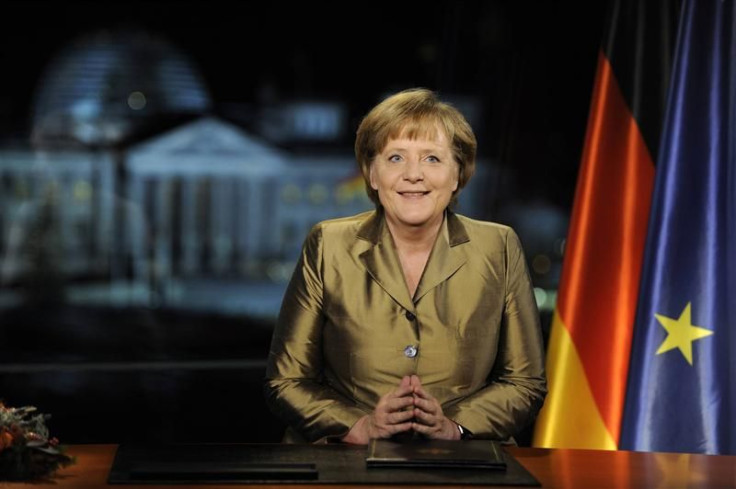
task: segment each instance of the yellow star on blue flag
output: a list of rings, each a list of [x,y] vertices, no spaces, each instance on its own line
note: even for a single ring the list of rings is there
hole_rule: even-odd
[[[655,354],[660,354],[676,348],[678,348],[692,367],[692,345],[693,341],[712,335],[713,331],[698,326],[692,325],[691,312],[691,304],[689,301],[678,319],[671,318],[655,313],[655,317],[664,328],[669,333]]]

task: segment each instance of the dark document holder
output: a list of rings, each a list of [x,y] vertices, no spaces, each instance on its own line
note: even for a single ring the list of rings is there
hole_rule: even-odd
[[[502,451],[496,442],[488,440],[470,440],[456,441],[415,439],[399,442],[386,439],[375,439],[370,442],[366,463],[368,467],[409,467],[432,468],[449,468],[506,470],[507,466],[505,458]]]
[[[244,446],[223,444],[219,445],[194,445],[183,444],[151,447],[123,445],[118,448],[108,479],[109,484],[163,484],[250,483],[262,481],[297,482],[315,480],[319,477],[315,463],[272,460],[266,461],[252,457],[252,450],[243,450]]]

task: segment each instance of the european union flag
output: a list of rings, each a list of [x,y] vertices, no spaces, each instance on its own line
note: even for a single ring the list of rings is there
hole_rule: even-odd
[[[677,45],[660,148],[633,341],[623,429],[619,448],[635,450],[736,454],[736,14],[733,0],[684,0]]]

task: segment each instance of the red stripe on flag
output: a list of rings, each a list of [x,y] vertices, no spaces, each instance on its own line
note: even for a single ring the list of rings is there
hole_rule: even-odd
[[[567,327],[581,359],[591,390],[604,422],[612,437],[617,443],[620,433],[632,333],[654,175],[654,166],[636,122],[620,90],[607,58],[600,54],[593,98],[568,238],[557,306],[560,317]]]

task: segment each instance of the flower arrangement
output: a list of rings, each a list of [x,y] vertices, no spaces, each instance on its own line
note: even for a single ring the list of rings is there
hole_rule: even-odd
[[[16,408],[7,407],[0,401],[0,480],[31,480],[51,476],[57,469],[75,463],[75,459],[66,454],[56,438],[50,438],[45,421],[51,416],[38,413],[35,407],[31,406]]]

